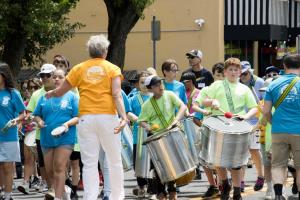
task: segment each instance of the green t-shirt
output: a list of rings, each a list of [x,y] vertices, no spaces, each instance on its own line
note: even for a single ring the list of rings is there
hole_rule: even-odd
[[[180,106],[181,101],[173,92],[169,91],[164,91],[163,95],[159,99],[155,99],[156,103],[157,102],[158,106],[169,125],[174,121],[176,109],[179,109],[179,104]],[[159,129],[156,130],[157,132],[163,129],[163,125],[161,121],[155,111],[150,101],[150,99],[148,99],[142,106],[141,112],[138,119],[138,123],[142,122],[146,122],[151,126],[155,124],[159,125]]]
[[[246,114],[246,109],[250,109],[255,107],[258,105],[257,104],[253,95],[250,89],[245,85],[238,82],[234,83],[232,83],[225,79],[226,80],[223,80],[227,82],[230,89],[232,100],[235,110],[240,110],[237,112],[232,114],[242,114],[240,115]],[[201,95],[197,98],[196,102],[197,102],[201,105],[202,102],[206,97],[218,100],[220,104],[220,108],[225,111],[229,112],[230,111],[229,106],[227,100],[225,88],[222,80],[218,81],[216,81],[208,87],[205,91],[206,92],[201,92]],[[215,115],[222,115],[222,112],[218,110],[212,110],[212,114]]]
[[[28,104],[26,109],[31,112],[33,113],[35,109],[40,98],[41,97],[44,95],[45,95],[46,92],[43,86],[42,88],[34,92],[33,93]],[[39,140],[40,140],[40,129],[38,128],[36,128],[36,139]]]

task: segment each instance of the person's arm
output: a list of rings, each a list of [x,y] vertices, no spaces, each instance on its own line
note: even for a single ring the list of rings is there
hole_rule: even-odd
[[[206,110],[201,108],[198,102],[194,102],[192,105],[192,109],[197,112],[202,113],[204,115],[209,115],[210,113],[210,111]]]
[[[174,126],[175,125],[177,125],[179,121],[183,118],[186,112],[187,108],[187,107],[180,99],[179,101],[179,109],[172,123],[168,128],[168,129]]]
[[[138,116],[137,116],[133,113],[132,112],[128,112],[127,115],[128,119],[133,122],[137,122],[138,118]]]
[[[120,117],[121,117],[121,121],[119,126],[115,128],[115,134],[119,133],[125,126],[127,122],[127,118],[124,105],[123,100],[121,93],[121,77],[119,76],[112,78],[112,96],[117,109],[117,111]]]
[[[238,118],[242,119],[247,120],[255,116],[258,111],[257,107],[255,107],[251,108],[245,115],[237,115]]]
[[[45,127],[45,123],[40,116],[36,116],[35,115],[34,120],[37,124],[39,128],[44,128]]]
[[[53,90],[48,91],[45,95],[47,98],[55,97],[59,97],[62,96],[70,90],[72,89],[72,87],[70,83],[66,80],[64,80],[63,84],[57,88]]]
[[[151,132],[151,130],[152,130],[150,126],[147,122],[143,121],[141,123],[140,121],[140,126],[146,130],[147,132]]]
[[[265,101],[264,103],[263,110],[263,114],[265,119],[271,124],[272,120],[272,102],[270,101]]]
[[[77,124],[79,119],[78,117],[73,117],[73,118],[64,123],[63,126],[65,126],[68,130],[69,127]]]

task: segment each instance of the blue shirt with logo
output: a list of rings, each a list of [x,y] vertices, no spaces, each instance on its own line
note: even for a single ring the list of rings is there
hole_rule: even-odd
[[[70,126],[68,131],[59,137],[55,137],[51,135],[51,131],[56,128],[60,126],[71,119],[78,116],[78,96],[74,92],[70,91],[61,97],[55,97],[48,99],[43,95],[39,100],[37,106],[34,111],[32,115],[41,117],[45,123],[46,126],[43,128],[41,128],[41,134],[40,138],[41,146],[45,148],[54,148],[63,145],[72,145],[76,143],[76,126]]]
[[[300,134],[300,122],[299,124],[300,118],[300,81],[298,81],[290,91],[287,96],[284,100],[274,112],[272,118],[272,133],[276,134],[277,133]],[[273,81],[269,86],[266,91],[264,101],[271,101],[273,106],[274,106],[286,87],[287,87],[296,76],[295,74],[286,74]]]
[[[144,102],[150,98],[150,95],[143,95],[139,92],[132,97],[130,99],[129,97],[129,101],[132,109],[132,113],[136,115],[137,116],[139,116],[141,112],[141,103],[143,104]],[[133,131],[132,129],[133,137],[133,144],[137,144],[138,125],[138,124],[136,121],[133,126]],[[138,96],[140,95],[142,102],[140,102],[139,98]]]
[[[8,129],[4,133],[2,130],[7,123],[9,121],[19,116],[19,112],[20,113],[26,109],[21,96],[19,92],[15,89],[10,90],[8,89],[1,89],[0,92],[0,142],[3,142],[18,141],[18,131],[17,126],[14,126]]]
[[[164,81],[164,85],[166,90],[174,92],[183,102],[185,104],[189,103],[188,102],[186,94],[186,90],[184,84],[178,81],[174,80],[173,82],[169,83]]]

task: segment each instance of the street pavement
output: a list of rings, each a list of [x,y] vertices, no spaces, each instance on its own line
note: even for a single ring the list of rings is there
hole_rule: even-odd
[[[187,199],[196,200],[202,200],[201,196],[204,194],[208,187],[208,183],[206,178],[204,174],[202,174],[202,180],[195,180],[188,185],[180,188],[180,192],[178,195],[178,200],[189,200]],[[254,168],[249,168],[251,169],[247,169],[245,178],[246,186],[245,191],[242,195],[244,200],[263,200],[265,195],[266,187],[264,187],[261,191],[257,192],[253,191],[253,186],[256,180],[256,173]],[[132,194],[132,189],[136,187],[136,182],[133,171],[125,172],[125,187],[126,199],[136,199]],[[32,190],[30,195],[24,195],[19,192],[15,190],[13,193],[13,200],[29,199],[36,200],[44,199],[44,194],[36,192]],[[284,189],[284,193],[288,195],[290,200],[297,199],[292,197],[291,188],[292,180],[289,176],[285,185]],[[82,199],[83,195],[83,191],[79,191],[79,199]],[[15,180],[16,186],[21,183],[20,179]],[[217,199],[219,198],[214,198]]]

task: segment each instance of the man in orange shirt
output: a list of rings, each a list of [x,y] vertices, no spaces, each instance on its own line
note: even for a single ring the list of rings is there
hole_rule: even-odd
[[[109,171],[109,178],[111,182],[111,194],[109,199],[116,200],[124,199],[124,177],[121,156],[121,142],[119,133],[127,122],[127,119],[121,94],[121,84],[122,76],[119,67],[105,60],[107,53],[109,42],[104,35],[99,35],[95,36],[91,36],[87,44],[91,59],[81,63],[73,67],[62,86],[54,90],[47,92],[46,96],[49,98],[62,95],[72,88],[77,87],[79,91],[80,98],[79,105],[79,114],[80,116],[78,128],[78,135],[83,165],[84,200],[93,200],[97,199],[99,192],[99,178],[94,174],[98,174],[98,162],[100,147],[102,147],[106,155]],[[119,122],[117,113],[121,117],[121,121]]]

